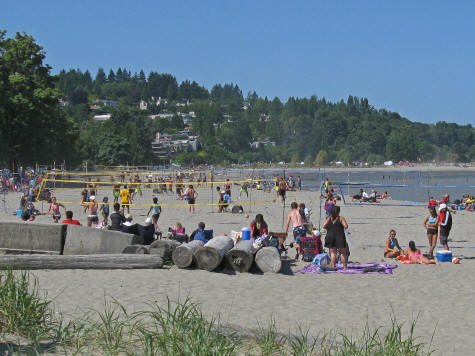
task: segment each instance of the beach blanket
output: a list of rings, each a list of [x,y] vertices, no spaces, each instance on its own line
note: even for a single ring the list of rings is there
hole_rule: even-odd
[[[394,265],[382,263],[353,264],[352,264],[350,263],[345,271],[342,265],[337,265],[335,270],[329,270],[321,269],[320,267],[313,264],[310,264],[301,270],[297,271],[297,273],[301,273],[306,274],[306,273],[321,274],[339,273],[346,274],[392,274],[393,269],[397,268],[397,265]]]

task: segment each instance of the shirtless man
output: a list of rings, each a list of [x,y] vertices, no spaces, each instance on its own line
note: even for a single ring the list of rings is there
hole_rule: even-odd
[[[293,234],[295,242],[296,253],[295,260],[298,261],[300,252],[300,239],[305,236],[305,229],[301,214],[299,213],[298,206],[297,202],[291,202],[291,210],[288,216],[285,231],[287,233],[289,228],[290,222],[292,222],[293,230]]]
[[[194,213],[195,211],[195,202],[198,195],[198,194],[191,184],[190,184],[187,190],[186,191],[186,196],[188,200],[189,207],[189,211],[190,213]]]
[[[285,203],[285,198],[287,186],[287,184],[284,179],[280,179],[279,183],[278,184],[278,193],[281,197],[282,204],[283,203]]]

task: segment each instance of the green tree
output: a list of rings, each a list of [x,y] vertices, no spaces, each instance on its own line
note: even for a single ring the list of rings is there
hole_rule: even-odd
[[[323,150],[320,150],[317,155],[314,164],[315,166],[320,167],[326,166],[328,163],[328,155],[327,151]]]
[[[46,55],[42,47],[38,45],[32,37],[25,34],[16,33],[15,38],[6,38],[6,31],[0,31],[0,93],[0,156],[0,161],[30,164],[35,162],[55,159],[59,161],[67,158],[70,150],[66,149],[66,142],[75,144],[73,134],[69,129],[67,120],[59,105],[60,92],[54,87],[54,79],[50,74],[50,66],[43,64]]]

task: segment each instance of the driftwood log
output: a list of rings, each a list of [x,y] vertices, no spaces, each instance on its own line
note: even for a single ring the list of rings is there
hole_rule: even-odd
[[[234,246],[234,242],[230,237],[224,236],[216,236],[209,241],[202,247],[198,249],[195,253],[196,260],[199,268],[204,269],[208,271],[212,271],[218,267],[221,263],[223,259],[225,254]]]
[[[149,254],[149,247],[144,245],[136,244],[137,245],[132,245],[126,246],[122,252],[124,254]]]
[[[253,240],[241,240],[230,250],[226,254],[226,258],[234,270],[240,272],[246,272],[250,268],[252,264],[254,259],[253,252]]]
[[[173,251],[176,250],[174,249],[182,244],[176,241],[170,240],[161,239],[163,240],[157,240],[153,242],[150,246],[149,251],[150,254],[157,255],[163,259],[165,261],[171,260]]]
[[[188,243],[183,244],[175,248],[172,254],[172,258],[173,262],[177,267],[182,268],[190,267],[195,259],[194,254],[199,248],[203,247],[205,243],[200,240],[193,240]]]
[[[158,256],[127,254],[103,254],[101,255],[0,255],[0,268],[6,268],[30,270],[45,269],[155,269],[163,267],[163,259]]]
[[[256,253],[255,257],[255,261],[258,268],[264,273],[270,272],[277,273],[281,270],[282,264],[281,258],[277,248],[273,247],[263,247]]]

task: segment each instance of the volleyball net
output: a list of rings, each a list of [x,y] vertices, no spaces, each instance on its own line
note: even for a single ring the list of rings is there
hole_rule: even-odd
[[[117,202],[122,205],[139,206],[153,206],[153,196],[158,199],[158,206],[189,206],[188,195],[196,195],[194,206],[245,205],[270,204],[276,202],[275,179],[227,179],[214,175],[212,171],[160,171],[150,172],[135,172],[87,172],[46,172],[39,186],[36,201],[47,202],[53,195],[61,204],[80,204],[88,200],[93,194],[99,204],[103,204],[106,196],[109,204]],[[122,190],[127,190],[130,197],[129,203],[122,204],[121,194]],[[226,190],[230,191],[229,198],[225,196],[226,201],[220,201],[220,191],[223,198]],[[197,194],[187,194],[191,187],[195,190]]]

